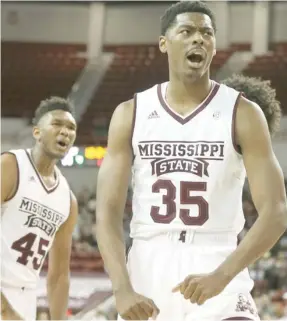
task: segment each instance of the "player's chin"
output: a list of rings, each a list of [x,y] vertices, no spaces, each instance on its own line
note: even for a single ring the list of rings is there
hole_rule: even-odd
[[[192,79],[190,80],[195,80],[201,78],[204,74],[205,73],[203,68],[199,68],[195,69],[190,68],[185,71],[186,77]]]
[[[187,74],[192,78],[196,78],[196,79],[200,78],[204,76],[208,70],[208,67],[204,64],[197,68],[191,68],[191,67],[187,70]]]
[[[65,150],[67,151],[63,151],[55,150],[51,152],[52,157],[57,160],[60,160],[64,158],[68,152],[69,149]]]

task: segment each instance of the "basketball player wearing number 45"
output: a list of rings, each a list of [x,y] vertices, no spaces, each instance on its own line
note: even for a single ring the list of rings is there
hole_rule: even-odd
[[[253,283],[246,268],[271,248],[285,231],[287,224],[287,211],[283,175],[272,149],[268,126],[261,108],[255,103],[241,96],[239,92],[226,85],[213,82],[209,76],[210,64],[216,52],[216,24],[212,13],[205,3],[183,1],[168,8],[162,19],[159,46],[161,52],[168,55],[169,81],[137,94],[134,99],[120,104],[114,112],[109,129],[108,150],[98,176],[97,201],[97,241],[112,283],[117,309],[121,318],[128,320],[145,320],[152,318],[159,320],[211,321],[220,320],[259,320],[256,308],[250,294]],[[237,236],[244,226],[244,218],[242,208],[242,191],[246,173],[259,218],[237,248]],[[131,224],[131,235],[133,242],[126,266],[122,226],[124,208],[131,169],[133,188],[133,216]]]
[[[12,150],[1,155],[1,202],[2,206],[1,221],[1,316],[3,320],[36,320],[36,294],[40,271],[47,254],[49,251],[49,263],[47,279],[47,289],[51,320],[62,320],[66,318],[69,289],[70,258],[72,241],[72,233],[77,220],[78,211],[75,197],[72,193],[66,180],[56,166],[57,161],[63,158],[75,141],[76,133],[76,123],[72,113],[73,109],[69,102],[59,97],[54,97],[42,101],[35,114],[33,133],[36,143],[32,149]]]

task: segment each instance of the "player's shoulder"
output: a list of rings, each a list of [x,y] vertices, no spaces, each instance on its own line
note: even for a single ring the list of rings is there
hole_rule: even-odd
[[[6,165],[12,164],[12,165],[17,163],[17,159],[15,154],[9,151],[6,151],[1,153],[1,164],[8,164]]]
[[[246,123],[248,122],[252,123],[254,121],[259,118],[265,117],[263,112],[259,105],[254,102],[250,100],[246,97],[244,92],[237,90],[239,88],[233,88],[225,84],[220,84],[221,90],[224,94],[224,91],[227,95],[223,97],[230,97],[234,103],[234,107],[236,114],[236,120],[237,124],[242,122]]]
[[[133,98],[129,100],[123,102],[118,105],[114,113],[117,116],[127,117],[131,119],[132,119],[137,108],[139,98],[141,99],[144,97],[150,97],[148,96],[155,94],[153,93],[157,93],[158,87],[161,84],[156,84],[146,89],[135,93]]]
[[[237,97],[241,94],[240,91],[239,91],[235,88],[231,87],[226,84],[222,83],[219,84],[215,83],[215,84],[219,85],[219,93],[220,93],[231,96]]]
[[[256,137],[256,133],[261,132],[259,133],[268,132],[268,125],[264,114],[261,108],[255,102],[251,101],[245,97],[241,96],[239,100],[236,115],[236,122],[235,126],[236,136],[238,140],[238,144],[241,145],[243,141],[248,141],[252,140],[252,138]]]
[[[126,101],[120,103],[117,107],[114,112],[114,114],[118,115],[119,114],[123,116],[125,116],[132,115],[137,106],[137,100],[139,96],[146,95],[157,91],[157,86],[158,88],[159,84],[156,84],[144,90],[136,92],[133,97],[133,98]]]
[[[234,95],[238,97],[237,102],[237,113],[239,112],[243,114],[261,113],[262,111],[260,107],[260,106],[246,97],[244,92],[239,90],[239,88],[234,88],[229,86],[229,85],[222,83],[224,84],[220,84],[221,89],[226,92],[230,94]]]
[[[161,83],[159,84],[155,84],[143,90],[139,91],[135,93],[136,97],[138,95],[145,95],[157,92],[159,87],[164,84],[166,83]]]
[[[259,118],[265,119],[264,113],[258,104],[252,101],[245,97],[246,96],[241,95],[238,100],[237,115],[236,117],[243,122],[248,122],[252,123],[254,121]]]
[[[15,177],[15,180],[19,175],[19,168],[17,159],[15,154],[14,154],[10,152],[5,152],[1,154],[1,161],[0,159],[1,165],[1,167],[2,177],[5,173],[5,177],[9,177],[11,178]]]
[[[3,200],[8,201],[12,199],[15,195],[18,189],[19,185],[19,180],[20,174],[19,166],[16,155],[10,151],[8,151],[1,153],[1,179],[2,195],[3,199]]]
[[[16,156],[26,155],[26,150],[24,149],[10,149],[12,150],[2,151],[1,154],[1,159],[3,155],[3,158],[8,159],[15,159],[18,157]]]
[[[114,116],[123,117],[127,116],[132,115],[135,107],[135,96],[134,98],[120,103],[116,108],[114,112]]]
[[[5,151],[1,153],[1,167],[7,169],[7,170],[12,169],[18,169],[18,162],[19,156],[20,156],[24,155],[25,151],[26,150],[20,149],[16,150],[11,150]]]
[[[110,126],[110,130],[114,128],[115,129],[120,133],[126,129],[129,130],[133,125],[136,107],[137,102],[136,101],[135,96],[134,98],[123,102],[118,105],[114,111],[111,120]]]

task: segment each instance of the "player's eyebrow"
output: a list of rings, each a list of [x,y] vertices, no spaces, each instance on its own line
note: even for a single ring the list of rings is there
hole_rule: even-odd
[[[74,128],[77,128],[77,124],[74,122],[68,119],[64,119],[55,117],[52,121],[52,122],[61,123],[67,123]]]
[[[194,29],[199,28],[197,29],[203,30],[214,31],[214,30],[211,26],[205,25],[201,26],[197,26],[193,23],[192,22],[190,23],[185,22],[181,24],[179,24],[177,28],[179,29],[186,28],[190,29]]]

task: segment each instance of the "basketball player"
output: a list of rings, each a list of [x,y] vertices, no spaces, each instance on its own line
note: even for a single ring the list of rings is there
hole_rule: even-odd
[[[168,55],[169,81],[135,95],[134,99],[120,104],[114,112],[109,129],[108,150],[98,176],[97,201],[97,238],[99,247],[112,283],[119,315],[126,320],[146,320],[151,317],[161,320],[259,320],[256,308],[250,294],[253,283],[246,268],[272,247],[287,228],[287,211],[283,175],[272,149],[268,126],[263,113],[258,105],[243,97],[238,91],[210,80],[210,64],[216,52],[215,32],[217,27],[212,13],[205,3],[184,1],[169,7],[162,18],[159,45],[161,52]],[[244,226],[244,216],[242,210],[242,190],[245,179],[245,169],[259,218],[237,248],[237,236]],[[133,242],[126,267],[122,226],[123,214],[131,168],[133,176],[133,216],[131,224],[131,235]]]
[[[36,143],[32,149],[26,149],[12,150],[1,155],[1,199],[2,209],[1,224],[2,228],[1,239],[2,246],[1,259],[1,315],[3,320],[35,320],[36,314],[36,289],[41,268],[49,251],[49,264],[47,280],[47,288],[51,320],[63,320],[66,314],[69,290],[69,269],[72,238],[72,234],[77,218],[77,202],[66,180],[56,166],[57,161],[64,157],[74,143],[76,135],[76,123],[72,113],[72,107],[69,102],[61,98],[54,97],[42,101],[35,113],[33,133]]]

